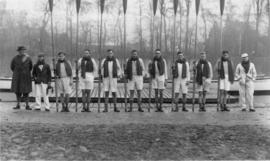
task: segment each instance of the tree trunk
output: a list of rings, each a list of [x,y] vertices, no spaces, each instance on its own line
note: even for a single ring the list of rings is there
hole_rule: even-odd
[[[179,3],[179,10],[180,14],[179,19],[180,17],[179,22],[179,35],[180,33],[179,37],[180,35],[179,40],[179,49],[181,52],[182,48],[182,3],[181,2],[183,1],[180,0]]]
[[[167,31],[167,27],[166,18],[164,14],[163,18],[164,24],[164,33],[165,45],[165,49],[166,55],[168,52],[168,37],[167,33],[168,35]]]
[[[140,37],[140,52],[144,51],[143,50],[143,36],[142,31],[143,33],[142,26],[142,1],[140,0],[139,4],[140,2],[140,12],[139,10],[140,14],[139,12],[140,16],[140,33],[139,31]]]
[[[162,22],[163,16],[161,12],[160,21],[160,30],[159,34],[160,32],[159,46],[160,50],[162,50],[162,25],[163,23]]]
[[[268,16],[268,37],[269,41],[267,42],[269,42],[268,49],[268,53],[270,53],[270,0],[267,0],[267,4]]]
[[[189,19],[190,5],[191,1],[190,0],[186,0],[187,13],[186,14],[186,29],[185,44],[185,53],[188,54],[188,50],[189,38]]]

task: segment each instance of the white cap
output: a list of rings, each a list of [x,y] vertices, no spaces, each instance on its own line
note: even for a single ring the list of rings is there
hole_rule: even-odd
[[[248,57],[248,54],[246,53],[244,53],[240,56],[243,58]]]

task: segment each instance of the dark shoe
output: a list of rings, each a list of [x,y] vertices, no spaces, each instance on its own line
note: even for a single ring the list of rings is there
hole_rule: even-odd
[[[114,108],[114,112],[121,112],[116,108]]]
[[[205,108],[201,108],[200,107],[199,112],[206,112],[206,109]]]
[[[42,109],[33,109],[36,111],[40,111]]]
[[[29,105],[27,105],[25,109],[28,110],[32,110],[32,107],[31,109]]]
[[[12,108],[16,110],[21,108],[20,107],[18,104],[16,107],[14,107]]]
[[[249,112],[255,112],[255,109],[249,109]]]
[[[225,109],[221,108],[220,110],[221,112],[225,112]]]
[[[46,112],[50,112],[50,109],[45,109]]]
[[[62,108],[60,112],[66,112],[66,107],[64,106],[62,106]]]
[[[140,112],[144,112],[144,109],[143,111],[140,107],[138,110]]]
[[[229,110],[227,107],[223,109],[225,110],[223,111],[230,112],[230,108]]]
[[[221,103],[220,106],[220,111],[223,112],[225,111],[225,109],[223,105]]]
[[[245,109],[240,110],[243,112],[244,112],[248,111]]]
[[[103,113],[108,112],[108,104],[105,103],[104,106],[105,104],[104,108],[103,112],[102,110]]]
[[[87,109],[86,107],[86,112],[91,112],[91,110],[89,110],[89,106]]]
[[[70,112],[68,108],[69,107],[66,107],[65,112]]]
[[[182,108],[183,113],[184,112],[188,112],[189,111],[185,108]]]
[[[179,108],[177,106],[174,110],[173,107],[171,111],[174,112],[178,112],[179,110]]]
[[[88,112],[86,108],[84,108],[80,111],[83,112]]]
[[[164,112],[162,108],[161,109],[160,107],[159,112]]]

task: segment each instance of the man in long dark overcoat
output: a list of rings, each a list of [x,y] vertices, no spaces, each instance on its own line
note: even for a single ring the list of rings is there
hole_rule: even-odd
[[[17,48],[18,54],[12,60],[10,66],[11,69],[13,73],[12,80],[11,91],[15,93],[16,94],[17,104],[17,106],[13,108],[16,109],[20,109],[20,103],[22,99],[22,97],[24,98],[26,105],[26,110],[31,110],[30,106],[29,105],[29,93],[32,92],[32,86],[31,75],[31,71],[33,66],[32,61],[28,54],[24,51],[26,51],[26,48],[24,46],[20,46]]]

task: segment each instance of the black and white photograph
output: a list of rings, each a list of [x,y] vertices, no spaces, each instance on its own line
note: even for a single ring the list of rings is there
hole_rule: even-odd
[[[0,161],[7,161],[42,161],[113,160],[117,161],[196,160],[270,160],[270,0],[0,0]]]

